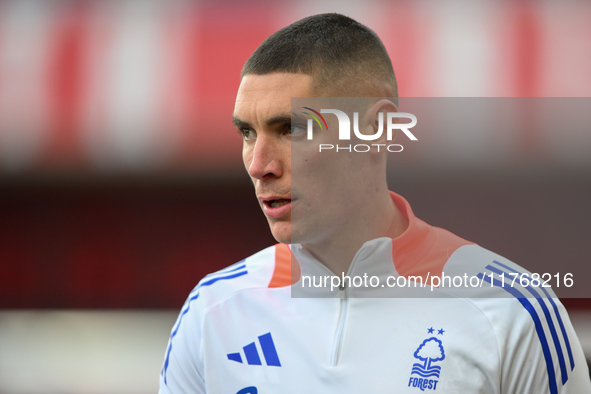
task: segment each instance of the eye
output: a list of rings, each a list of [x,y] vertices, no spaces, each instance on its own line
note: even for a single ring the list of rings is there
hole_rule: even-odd
[[[256,135],[253,129],[243,128],[238,130],[240,131],[239,132],[242,136],[244,140],[245,141],[249,141],[253,139]]]
[[[299,137],[305,134],[307,131],[306,127],[300,124],[294,124],[292,123],[289,127],[289,133],[292,138],[295,137]]]

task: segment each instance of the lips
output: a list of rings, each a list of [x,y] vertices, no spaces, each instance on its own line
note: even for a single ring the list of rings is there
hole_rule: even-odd
[[[270,218],[280,218],[285,216],[291,212],[292,199],[287,196],[262,196],[258,198],[261,201],[264,213]]]

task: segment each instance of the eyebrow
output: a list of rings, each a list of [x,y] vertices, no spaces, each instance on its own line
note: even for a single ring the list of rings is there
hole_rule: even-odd
[[[297,114],[292,114],[288,115],[281,115],[275,116],[266,120],[265,124],[268,126],[274,126],[272,125],[291,123],[293,117],[297,118]],[[233,115],[232,121],[234,125],[238,128],[252,128],[251,124]]]

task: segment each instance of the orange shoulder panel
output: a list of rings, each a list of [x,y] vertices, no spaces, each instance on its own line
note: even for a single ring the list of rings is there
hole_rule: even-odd
[[[403,234],[392,240],[392,257],[397,272],[402,276],[421,276],[425,282],[428,276],[440,276],[446,263],[451,255],[460,247],[472,243],[446,230],[432,226],[415,217],[408,202],[400,196],[391,192],[392,199],[399,210],[409,220],[409,226]]]
[[[275,245],[275,265],[273,275],[268,286],[270,288],[275,288],[289,286],[297,282],[300,276],[300,268],[288,245],[279,243]]]

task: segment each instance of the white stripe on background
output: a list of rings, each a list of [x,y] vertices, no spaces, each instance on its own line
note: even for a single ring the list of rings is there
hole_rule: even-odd
[[[431,42],[432,46],[430,52],[433,59],[430,72],[437,75],[437,79],[431,81],[434,85],[432,95],[442,97],[471,97],[492,96],[494,78],[491,78],[497,62],[501,60],[494,38],[493,21],[491,17],[494,4],[490,2],[478,2],[462,0],[442,1],[427,1],[421,2],[421,11],[430,15],[436,26],[431,26],[434,36]]]
[[[304,0],[302,1],[284,3],[285,10],[282,14],[282,19],[279,24],[279,28],[284,27],[305,17],[323,13],[339,13],[350,17],[362,23],[372,27],[372,20],[375,20],[373,12],[379,12],[383,2],[378,0],[369,1],[365,3],[361,2],[336,0],[327,0],[323,1],[311,0]]]
[[[93,27],[90,41],[89,65],[91,69],[89,76],[85,120],[85,143],[94,165],[107,170],[115,168],[123,169],[152,168],[156,167],[170,155],[169,144],[175,141],[165,132],[162,120],[162,97],[163,74],[164,39],[165,35],[163,14],[168,4],[162,1],[128,0],[121,2],[107,2],[95,3]]]
[[[47,76],[51,33],[52,8],[48,2],[28,0],[0,3],[0,169],[11,171],[19,170],[27,167],[37,159],[48,137],[49,109],[48,83],[50,82]]]

